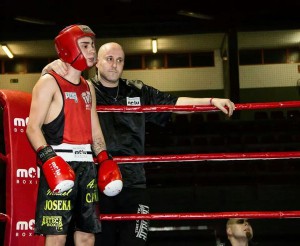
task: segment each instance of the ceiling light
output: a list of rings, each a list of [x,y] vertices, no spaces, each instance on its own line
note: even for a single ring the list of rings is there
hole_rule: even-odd
[[[157,53],[157,47],[158,49],[157,43],[157,39],[152,39],[152,51],[153,53]]]
[[[24,16],[18,16],[14,18],[17,21],[28,23],[42,25],[54,25],[57,24],[53,21],[49,21],[47,20],[37,19],[33,18]]]
[[[14,57],[12,53],[8,47],[6,46],[8,45],[1,45],[1,46],[3,50],[9,58],[13,58]]]
[[[190,17],[195,18],[206,20],[211,20],[215,19],[211,16],[204,14],[193,12],[191,11],[181,10],[177,12],[177,14]]]

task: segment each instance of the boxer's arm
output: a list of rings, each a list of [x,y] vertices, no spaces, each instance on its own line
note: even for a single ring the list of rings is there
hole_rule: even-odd
[[[89,84],[90,89],[92,98],[91,120],[92,126],[92,135],[93,141],[92,146],[95,156],[97,156],[101,151],[106,150],[106,145],[104,137],[99,121],[99,119],[96,108],[96,98],[94,86],[90,83],[92,82],[88,82]]]
[[[98,115],[96,109],[96,98],[95,91],[93,85],[89,82],[92,99],[91,121],[92,123],[92,136],[93,140],[92,147],[94,152],[97,157],[97,163],[99,164],[98,175],[98,186],[101,192],[102,192],[108,196],[114,196],[120,193],[122,189],[123,185],[121,173],[119,169],[118,165],[112,158],[106,150],[106,146],[103,133],[100,125]]]
[[[26,131],[27,136],[35,151],[41,146],[46,144],[46,141],[42,132],[41,128],[49,114],[48,112],[53,99],[55,93],[57,89],[57,86],[52,76],[48,75],[49,76],[44,76],[40,78],[34,87],[32,93],[32,97],[29,116]]]

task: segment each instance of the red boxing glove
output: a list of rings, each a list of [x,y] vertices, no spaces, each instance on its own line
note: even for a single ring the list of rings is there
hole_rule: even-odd
[[[101,151],[97,156],[97,161],[100,165],[98,171],[98,186],[101,192],[108,196],[114,196],[120,193],[123,187],[122,176],[117,163],[116,163],[108,153],[107,151]]]
[[[50,188],[53,193],[61,193],[71,189],[74,185],[75,178],[75,174],[73,170],[68,163],[64,161],[61,157],[56,155],[55,151],[53,149],[50,145],[45,145],[38,148],[37,153],[38,161],[41,166],[46,179],[48,184]]]

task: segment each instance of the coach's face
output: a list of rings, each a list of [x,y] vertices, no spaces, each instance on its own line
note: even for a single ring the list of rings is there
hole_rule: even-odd
[[[117,86],[117,83],[122,74],[124,65],[124,61],[125,57],[123,50],[121,46],[115,43],[109,43],[100,47],[98,54],[98,61],[96,65],[96,66],[98,70],[98,77],[102,83],[106,86],[111,87]]]

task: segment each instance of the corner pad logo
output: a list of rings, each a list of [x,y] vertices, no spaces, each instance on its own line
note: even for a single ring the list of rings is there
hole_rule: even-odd
[[[28,185],[34,184],[38,184],[38,180],[40,177],[40,168],[38,167],[31,167],[27,169],[17,169],[16,172],[16,183],[19,184],[30,184]]]
[[[13,131],[15,132],[19,132],[23,133],[25,132],[25,128],[28,122],[29,117],[25,118],[26,119],[22,118],[14,118],[13,121],[13,127],[14,125]]]
[[[35,224],[35,220],[33,219],[32,219],[28,221],[17,221],[16,226],[16,237],[21,237],[32,236],[34,235],[33,231],[34,231]]]

